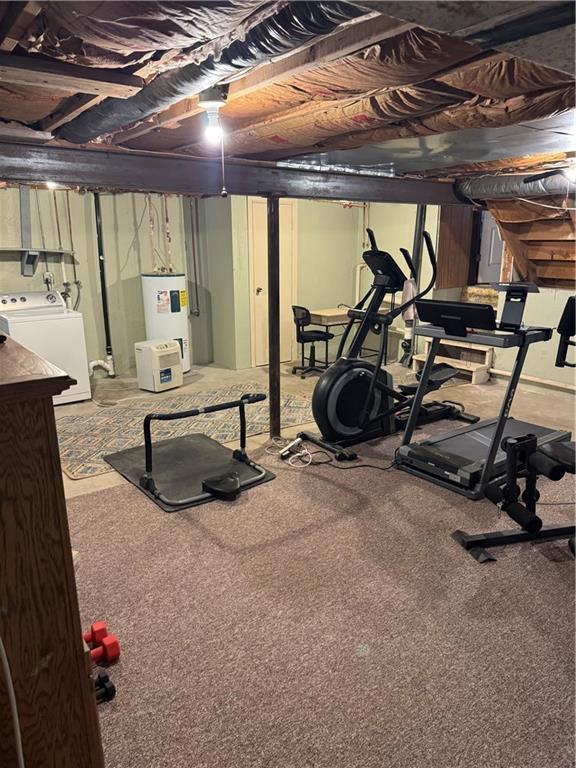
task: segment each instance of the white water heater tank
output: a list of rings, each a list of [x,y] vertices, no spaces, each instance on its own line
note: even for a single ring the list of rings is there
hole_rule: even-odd
[[[145,320],[146,340],[165,339],[174,339],[180,344],[183,372],[190,371],[189,327],[186,276],[182,273],[145,273],[141,274]]]

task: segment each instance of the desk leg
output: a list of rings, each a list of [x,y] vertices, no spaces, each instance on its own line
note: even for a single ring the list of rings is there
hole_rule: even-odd
[[[329,364],[329,341],[330,340],[326,339],[325,344],[325,367],[328,368]],[[329,326],[325,326],[326,330],[329,331]]]

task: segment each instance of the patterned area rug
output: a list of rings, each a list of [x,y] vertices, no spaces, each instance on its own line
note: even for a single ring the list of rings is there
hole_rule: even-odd
[[[57,423],[62,469],[72,479],[80,479],[114,471],[101,457],[105,455],[143,444],[143,419],[150,411],[175,412],[238,399],[245,393],[263,391],[261,386],[255,384],[241,386],[237,385],[186,395],[176,395],[169,397],[150,397],[128,400],[120,405],[99,409],[91,414],[61,417]],[[153,426],[153,439],[160,440],[200,432],[223,443],[239,439],[239,422],[237,410],[229,410],[171,422],[156,422]],[[283,426],[294,426],[313,421],[310,399],[300,396],[286,394],[281,396],[281,418]],[[269,429],[268,400],[247,406],[247,435],[257,435],[265,432]]]

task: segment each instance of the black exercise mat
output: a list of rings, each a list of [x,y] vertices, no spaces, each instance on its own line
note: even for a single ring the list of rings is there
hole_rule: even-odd
[[[165,496],[175,499],[192,497],[202,493],[202,479],[233,471],[237,473],[242,481],[252,478],[257,474],[250,466],[233,460],[233,451],[201,433],[196,433],[191,435],[159,441],[153,444],[153,474],[157,489]],[[168,505],[155,497],[139,485],[140,478],[144,472],[145,464],[145,456],[144,445],[114,453],[103,457],[114,469],[143,492],[162,509],[167,512],[181,511],[214,499],[203,499],[185,506]],[[266,470],[266,475],[242,492],[248,492],[257,485],[275,478],[274,474]]]

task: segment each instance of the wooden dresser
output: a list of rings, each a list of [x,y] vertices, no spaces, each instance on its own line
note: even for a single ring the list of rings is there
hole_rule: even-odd
[[[55,424],[52,396],[66,389],[74,382],[62,371],[8,338],[0,347],[0,632],[10,665],[20,723],[25,768],[103,768],[104,764],[94,692],[85,661]],[[16,743],[6,682],[0,664],[0,763],[3,768],[17,768]]]

